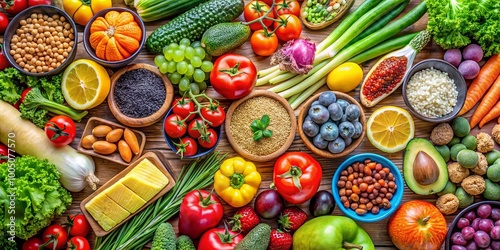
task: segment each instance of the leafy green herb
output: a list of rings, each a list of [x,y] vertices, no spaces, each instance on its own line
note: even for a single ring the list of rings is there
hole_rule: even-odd
[[[270,138],[272,135],[272,131],[268,129],[266,129],[270,122],[270,117],[267,115],[263,115],[261,119],[259,120],[257,119],[252,122],[250,126],[251,129],[253,133],[254,131],[253,140],[255,141],[259,141],[263,138]]]

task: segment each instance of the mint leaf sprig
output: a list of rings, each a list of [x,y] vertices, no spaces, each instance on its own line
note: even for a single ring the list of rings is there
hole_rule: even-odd
[[[250,126],[250,127],[253,133],[254,132],[253,136],[253,140],[255,141],[259,141],[263,138],[270,138],[273,134],[271,130],[267,129],[266,129],[270,122],[270,117],[267,115],[263,115],[261,119],[257,119],[252,122]]]

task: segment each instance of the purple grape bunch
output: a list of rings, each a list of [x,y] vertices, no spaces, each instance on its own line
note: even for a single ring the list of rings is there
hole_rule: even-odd
[[[472,210],[464,214],[464,216],[458,219],[454,232],[451,237],[451,250],[472,250],[483,249],[500,250],[500,208],[493,208],[488,204],[482,204],[474,211]]]

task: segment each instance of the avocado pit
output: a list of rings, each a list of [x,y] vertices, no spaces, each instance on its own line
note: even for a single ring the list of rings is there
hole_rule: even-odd
[[[436,162],[427,153],[423,151],[419,151],[417,154],[413,163],[413,174],[415,181],[421,185],[429,185],[437,181],[439,177],[439,169]]]

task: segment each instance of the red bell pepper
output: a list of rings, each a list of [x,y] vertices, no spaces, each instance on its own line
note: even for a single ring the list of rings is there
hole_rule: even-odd
[[[322,167],[313,157],[306,153],[302,152],[290,152],[281,156],[275,163],[273,173],[273,181],[277,190],[286,201],[293,204],[301,204],[313,197],[318,190],[322,177]]]
[[[225,228],[213,228],[205,232],[199,241],[198,250],[231,250],[235,248],[235,247],[244,237],[242,234],[231,231],[229,231],[227,226],[225,223]]]
[[[193,190],[184,197],[180,207],[179,220],[178,226],[180,234],[189,236],[193,240],[199,237],[207,230],[213,228],[219,224],[223,216],[223,207],[219,199],[210,192],[202,190]]]

